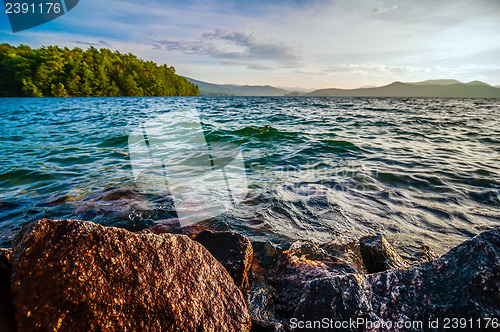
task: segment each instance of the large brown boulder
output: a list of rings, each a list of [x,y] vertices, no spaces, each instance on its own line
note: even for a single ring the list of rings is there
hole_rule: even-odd
[[[115,228],[108,228],[89,222],[69,220],[52,220],[44,219],[28,225],[14,240],[11,288],[19,331],[240,331],[250,331],[250,319],[242,295],[223,266],[201,245],[185,236],[168,234],[157,235],[150,233],[138,234]]]

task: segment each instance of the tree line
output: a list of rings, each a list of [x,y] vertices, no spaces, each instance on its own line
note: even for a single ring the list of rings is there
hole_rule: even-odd
[[[145,61],[132,54],[123,54],[119,52],[103,48],[99,50],[93,47],[83,50],[79,48],[68,49],[55,46],[42,47],[33,49],[26,45],[14,46],[7,44],[0,44],[0,97],[27,97],[110,96],[195,96],[199,94],[198,86],[177,74],[172,66],[158,65],[151,61]]]

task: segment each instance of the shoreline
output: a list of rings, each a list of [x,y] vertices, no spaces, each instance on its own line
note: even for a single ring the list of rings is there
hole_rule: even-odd
[[[326,317],[334,324],[349,318],[364,318],[365,325],[376,317],[380,320],[395,322],[407,316],[407,321],[422,321],[427,316],[436,320],[444,315],[469,313],[472,318],[495,317],[500,315],[500,295],[495,285],[500,285],[500,227],[494,227],[459,245],[440,257],[430,247],[424,247],[419,261],[409,261],[401,257],[383,236],[366,236],[344,245],[331,243],[317,244],[300,241],[293,243],[288,250],[280,250],[267,243],[251,243],[246,237],[235,232],[215,232],[204,230],[191,236],[172,234],[158,228],[134,233],[113,227],[106,227],[83,221],[42,219],[27,226],[15,237],[13,251],[0,249],[0,268],[5,291],[5,277],[12,268],[10,286],[13,303],[3,302],[3,319],[14,325],[13,317],[8,317],[14,310],[19,331],[29,330],[27,326],[59,326],[62,332],[81,323],[82,316],[102,318],[92,320],[91,329],[112,324],[133,327],[147,319],[151,328],[163,321],[188,331],[195,330],[205,324],[233,324],[243,331],[271,331],[328,330],[336,325],[307,326]],[[179,276],[180,284],[196,303],[226,303],[203,319],[206,309],[175,319],[182,310],[183,300],[171,308],[165,299],[174,296],[175,289],[158,289],[158,278],[169,277],[161,272],[173,268],[173,276]],[[112,288],[145,288],[147,293],[136,294],[122,293]],[[204,297],[214,289],[220,289],[220,285],[226,285],[225,291],[208,300]],[[50,302],[51,316],[40,309],[40,299]],[[119,312],[130,309],[131,305],[137,313],[127,318]],[[89,294],[81,297],[80,292],[72,293],[71,288],[89,289]],[[79,314],[73,313],[70,303],[79,302]],[[187,260],[203,260],[195,266],[181,264]],[[160,315],[157,307],[170,308],[169,315]],[[189,281],[199,270],[208,275]],[[480,309],[464,311],[466,302]],[[54,294],[65,293],[71,294],[72,301]],[[229,306],[224,299],[227,295],[236,302]],[[120,282],[98,284],[102,278]],[[202,325],[185,325],[185,319]],[[57,275],[57,282],[50,281],[52,275]],[[201,292],[198,284],[208,285]],[[463,300],[456,302],[453,296],[460,296]],[[136,307],[137,296],[143,303]],[[158,261],[158,255],[170,258]],[[116,308],[117,298],[123,304]],[[143,298],[150,292],[156,296]],[[100,309],[90,304],[100,303]],[[428,299],[419,305],[420,299]]]

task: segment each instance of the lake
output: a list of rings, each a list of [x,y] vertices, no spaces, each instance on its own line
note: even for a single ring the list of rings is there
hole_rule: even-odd
[[[129,135],[143,122],[186,106],[195,107],[199,113],[207,143],[225,142],[234,143],[240,147],[245,165],[248,188],[247,197],[233,209],[202,222],[205,227],[221,230],[232,229],[249,236],[252,241],[269,241],[284,248],[295,240],[344,243],[363,235],[382,233],[407,256],[411,256],[422,244],[428,244],[440,254],[489,227],[500,225],[500,101],[495,99],[355,98],[270,97],[239,97],[129,98],[3,98],[0,107],[0,246],[8,247],[17,231],[28,222],[42,218],[67,218],[91,220],[104,225],[140,230],[158,221],[176,217],[175,209],[169,196],[142,192],[135,181],[131,166],[128,143]]]

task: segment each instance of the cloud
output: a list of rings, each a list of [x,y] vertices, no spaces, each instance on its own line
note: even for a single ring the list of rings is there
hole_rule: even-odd
[[[338,65],[324,66],[315,71],[296,71],[296,73],[304,74],[325,75],[329,76],[340,75],[375,77],[403,77],[425,71],[428,69],[409,66],[395,66],[375,64],[340,64]]]
[[[375,85],[381,85],[377,82],[385,82],[385,84],[398,80],[407,82],[420,81],[432,79],[454,78],[466,82],[474,80],[481,80],[494,85],[500,81],[492,79],[492,77],[500,77],[500,66],[496,65],[490,66],[471,65],[453,66],[443,66],[439,65],[427,66],[394,66],[378,64],[339,64],[341,65],[324,66],[307,70],[297,70],[293,72],[308,77],[320,77],[329,80],[336,80],[340,82],[345,79],[363,84],[371,82]]]
[[[89,42],[83,41],[77,40],[79,41],[74,41],[73,43],[81,45],[99,47],[105,47],[109,48],[113,46],[109,43],[103,40],[100,40],[96,42]]]
[[[395,5],[395,6],[388,8],[379,7],[374,9],[373,8],[373,13],[375,14],[379,14],[393,10],[394,10],[398,9],[398,5]]]
[[[247,66],[247,68],[253,70],[268,71],[273,69],[273,68],[269,66],[254,64],[256,65],[251,65]]]
[[[170,52],[175,51],[190,55],[199,55],[208,56],[212,58],[235,64],[244,64],[250,66],[254,69],[258,68],[261,70],[271,67],[263,64],[250,64],[247,62],[272,62],[282,67],[294,67],[299,65],[300,58],[292,47],[282,43],[275,43],[263,41],[261,36],[255,32],[240,31],[233,29],[217,29],[214,31],[203,33],[199,38],[188,41],[158,40],[153,41],[153,47]]]
[[[313,87],[380,85],[396,80],[418,81],[439,76],[464,80],[478,79],[499,84],[498,75],[500,40],[500,0],[452,0],[446,1],[424,0],[253,0],[187,0],[182,2],[171,0],[152,0],[145,4],[130,0],[86,0],[68,14],[41,26],[18,34],[11,34],[7,22],[0,26],[0,36],[3,41],[16,45],[25,44],[35,47],[54,44],[71,47],[105,47],[125,53],[131,52],[142,58],[172,65],[182,74],[208,81],[248,84],[266,84]]]

